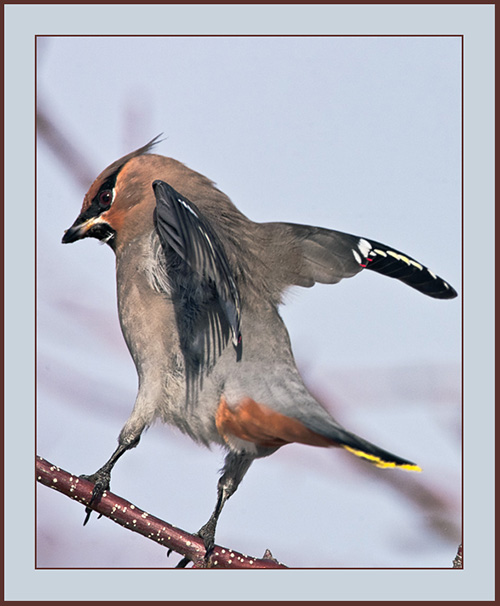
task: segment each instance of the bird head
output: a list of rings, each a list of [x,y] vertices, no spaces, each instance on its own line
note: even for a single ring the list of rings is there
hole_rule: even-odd
[[[153,226],[153,213],[155,202],[152,182],[167,171],[166,162],[167,158],[148,153],[158,141],[158,136],[144,146],[124,156],[107,167],[94,181],[87,192],[79,215],[70,228],[66,230],[62,239],[62,243],[71,243],[84,238],[92,237],[108,244],[114,249]]]

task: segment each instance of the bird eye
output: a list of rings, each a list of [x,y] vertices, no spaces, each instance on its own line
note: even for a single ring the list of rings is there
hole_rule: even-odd
[[[98,196],[98,202],[101,208],[108,208],[110,205],[112,201],[113,196],[112,195],[112,191],[108,189],[101,191]]]

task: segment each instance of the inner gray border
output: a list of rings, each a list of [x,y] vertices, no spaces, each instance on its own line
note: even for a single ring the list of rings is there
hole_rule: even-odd
[[[5,600],[101,600],[106,597],[127,601],[239,600],[490,600],[494,599],[494,493],[493,474],[494,380],[493,353],[494,287],[490,269],[478,272],[494,259],[494,5],[314,5],[201,5],[191,6],[169,5],[5,5],[5,222],[6,405]],[[465,529],[464,570],[301,570],[279,571],[197,571],[197,583],[187,582],[184,570],[34,570],[33,404],[34,398],[34,53],[35,35],[158,34],[463,34],[465,43],[465,206],[464,210],[465,408]]]

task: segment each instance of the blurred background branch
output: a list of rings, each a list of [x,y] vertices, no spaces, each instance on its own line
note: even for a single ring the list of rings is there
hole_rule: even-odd
[[[56,121],[52,117],[45,103],[39,99],[37,105],[37,135],[41,137],[50,150],[61,164],[63,168],[70,176],[74,178],[79,186],[86,190],[93,181],[96,176],[95,172],[89,163],[86,156],[72,143],[71,138],[64,133],[62,129],[57,126]]]

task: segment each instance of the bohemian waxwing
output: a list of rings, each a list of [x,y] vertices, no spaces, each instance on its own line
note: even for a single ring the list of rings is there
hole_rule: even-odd
[[[430,297],[449,299],[458,295],[451,286],[420,263],[405,254],[374,240],[317,227],[289,223],[255,223],[245,217],[209,179],[171,158],[150,153],[158,138],[113,163],[98,176],[86,194],[79,217],[62,237],[65,244],[90,236],[107,243],[116,253],[117,293],[121,329],[138,371],[139,388],[133,411],[119,434],[118,447],[100,470],[88,477],[95,485],[85,522],[90,518],[91,507],[109,487],[111,470],[123,453],[137,445],[143,431],[157,419],[174,425],[201,444],[218,443],[227,450],[215,510],[198,533],[203,539],[208,555],[213,546],[217,521],[227,499],[234,493],[254,459],[270,455],[283,445],[294,442],[322,447],[339,446],[377,466],[419,470],[417,465],[378,447],[343,428],[307,390],[296,367],[287,330],[277,310],[284,290],[293,285],[309,287],[317,282],[332,284],[361,272],[364,268],[396,278]]]

